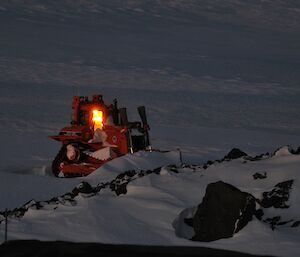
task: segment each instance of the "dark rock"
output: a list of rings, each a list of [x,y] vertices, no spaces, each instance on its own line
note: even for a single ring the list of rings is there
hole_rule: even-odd
[[[45,202],[49,203],[48,204],[52,203],[57,204],[59,203],[59,201],[58,197],[54,197],[49,200]]]
[[[159,168],[155,168],[152,172],[153,173],[159,175],[161,171],[161,167],[157,167]],[[173,167],[171,166],[170,166],[171,168]],[[177,168],[176,169],[177,171]]]
[[[209,184],[206,189],[206,193],[193,218],[193,224],[195,235],[191,240],[200,241],[211,241],[223,238],[231,237],[248,224],[255,212],[255,198],[251,195],[221,181]]]
[[[142,172],[140,172],[139,174],[138,172],[138,177],[142,177],[146,175]]]
[[[24,216],[24,215],[28,210],[28,208],[22,207],[20,208],[16,208],[12,211],[11,215],[12,213],[15,217],[20,218]]]
[[[40,202],[36,202],[35,207],[37,210],[42,209],[44,207],[44,203]]]
[[[248,161],[259,161],[270,157],[270,155],[267,151],[267,153],[254,156],[255,157],[248,156],[243,157]]]
[[[88,194],[95,193],[95,191],[93,187],[87,182],[84,181],[82,182],[72,190],[72,192],[75,196],[79,194],[79,193]]]
[[[226,160],[231,160],[240,158],[244,156],[247,156],[247,154],[239,149],[238,148],[234,148],[223,158]]]
[[[293,222],[292,218],[291,220],[282,220],[281,216],[276,216],[271,218],[265,218],[267,219],[263,220],[264,222],[269,224],[272,230],[273,230],[278,226],[282,226]],[[295,223],[295,222],[291,225],[292,228]]]
[[[291,226],[292,227],[298,227],[300,224],[300,219],[299,221],[295,221]]]
[[[109,182],[103,183],[104,182],[100,183],[96,186],[95,191],[98,192],[99,192],[103,189],[107,187],[109,187],[110,183]]]
[[[184,223],[191,227],[193,227],[193,218],[185,218],[184,221]]]
[[[258,173],[258,172],[254,174],[253,177],[255,180],[260,179],[266,179],[267,178],[267,174],[265,171],[262,175],[262,173]]]
[[[259,210],[256,210],[254,214],[255,216],[258,220],[262,220],[262,218],[264,214],[264,213],[262,209],[257,209]]]
[[[259,201],[260,205],[266,208],[272,207],[277,208],[289,208],[289,204],[288,206],[286,202],[289,200],[290,191],[292,187],[293,183],[293,180],[289,180],[277,184],[273,190],[269,192],[264,192],[263,195],[263,199]]]
[[[297,150],[292,149],[294,148],[291,149],[291,153],[296,155],[300,154],[300,147],[298,147]]]
[[[280,221],[281,217],[282,216],[276,216],[274,217],[265,219],[264,222],[268,223],[269,224],[270,224],[272,230],[274,230],[278,222]]]
[[[127,186],[131,180],[132,179],[125,180],[124,178],[123,180],[119,181],[121,180],[113,180],[109,185],[109,187],[111,191],[116,193],[117,197],[118,196],[122,194],[126,194],[127,192]]]
[[[296,221],[295,223],[293,219],[289,220],[282,220],[282,217],[280,216],[275,216],[271,218],[267,218],[263,220],[263,222],[268,223],[273,231],[274,230],[278,227],[276,226],[282,226],[293,222],[294,223],[289,227],[296,227],[300,225],[300,221]]]
[[[126,172],[125,171],[125,175],[128,177],[132,177],[136,175],[138,173],[134,170],[130,170]]]
[[[109,188],[112,190],[110,191],[115,191],[116,189],[116,185],[115,181],[112,181],[109,186]]]
[[[214,164],[214,162],[209,160],[201,167],[204,169],[206,169],[213,164]],[[220,161],[218,160],[216,161],[214,161],[220,163]]]
[[[115,188],[115,192],[117,196],[121,195],[122,194],[126,194],[127,192],[127,187],[128,183],[124,183],[120,185],[119,185]]]

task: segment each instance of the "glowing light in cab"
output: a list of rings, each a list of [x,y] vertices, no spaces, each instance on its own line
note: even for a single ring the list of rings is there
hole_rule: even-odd
[[[93,115],[92,120],[94,123],[94,130],[98,129],[98,128],[102,129],[103,127],[103,112],[98,110],[93,110]]]

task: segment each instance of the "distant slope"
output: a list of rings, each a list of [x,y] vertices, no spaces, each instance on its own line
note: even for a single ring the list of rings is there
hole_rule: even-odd
[[[299,1],[291,0],[274,0],[276,1],[264,0],[247,1],[241,0],[229,0],[225,1],[219,0],[151,0],[144,1],[132,0],[116,0],[112,1],[98,0],[77,0],[73,1],[67,0],[57,1],[27,0],[3,0],[0,5],[4,8],[9,11],[25,14],[30,14],[35,13],[41,15],[69,18],[80,17],[87,14],[92,16],[89,18],[102,17],[97,22],[103,22],[103,18],[108,19],[115,15],[131,15],[132,19],[141,18],[147,19],[152,17],[158,19],[182,23],[217,23],[238,26],[258,28],[266,28],[274,30],[287,31],[299,31],[300,17],[300,5]]]
[[[199,158],[197,153],[215,153],[217,149],[227,149],[237,144],[258,150],[285,144],[299,144],[300,111],[300,64],[299,1],[215,0],[155,0],[149,1],[118,0],[0,0],[0,140],[3,146],[0,156],[0,171],[18,171],[20,166],[27,166],[21,170],[32,169],[33,165],[48,166],[60,145],[46,137],[58,133],[59,129],[70,122],[71,100],[73,95],[103,94],[106,103],[118,98],[120,105],[127,106],[130,120],[137,120],[136,106],[146,105],[151,127],[151,139],[154,146],[172,149],[179,147]],[[267,138],[272,138],[269,142],[258,140],[257,131],[263,131]],[[189,133],[194,137],[186,139]]]

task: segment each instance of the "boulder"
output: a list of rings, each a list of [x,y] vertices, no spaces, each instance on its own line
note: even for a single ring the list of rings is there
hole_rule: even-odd
[[[86,194],[91,194],[95,193],[95,188],[94,188],[87,182],[84,181],[82,182],[72,190],[73,198],[79,194],[79,193]]]
[[[226,160],[232,160],[237,159],[242,157],[247,156],[247,153],[244,152],[237,148],[233,148],[224,158]]]
[[[197,241],[203,241],[205,242],[217,240],[223,238],[229,238],[246,226],[248,222],[252,220],[252,217],[255,212],[255,208],[256,204],[255,199],[251,194],[242,191],[229,184],[219,181],[208,185],[206,189],[206,193],[201,204],[198,207],[193,219],[193,226],[195,234],[192,240]]]
[[[254,180],[261,179],[266,179],[267,177],[267,173],[266,172],[262,173],[256,172],[256,173],[252,175],[254,179]]]

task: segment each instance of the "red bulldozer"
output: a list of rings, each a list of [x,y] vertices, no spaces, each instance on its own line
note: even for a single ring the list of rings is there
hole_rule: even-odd
[[[113,159],[129,153],[150,148],[149,135],[149,127],[144,106],[137,107],[141,121],[130,122],[128,121],[126,108],[118,108],[118,104],[116,98],[110,106],[104,103],[102,95],[95,95],[91,98],[80,96],[73,96],[72,109],[73,111],[71,125],[62,129],[58,135],[49,137],[62,143],[62,147],[52,163],[52,170],[55,176],[66,177],[84,176],[88,175],[105,163]]]

